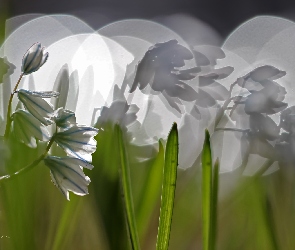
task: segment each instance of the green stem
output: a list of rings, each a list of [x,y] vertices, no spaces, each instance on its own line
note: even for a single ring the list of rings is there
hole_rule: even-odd
[[[232,94],[233,89],[237,82],[235,82],[231,84],[229,91],[229,96],[231,96],[227,99],[219,110],[217,116],[216,115],[215,125],[214,127],[216,128],[220,122],[225,112],[225,111],[228,107],[228,106],[233,99]]]
[[[22,73],[19,78],[11,94],[10,95],[9,103],[8,104],[7,115],[6,122],[7,120],[6,127],[4,137],[6,140],[9,136],[9,134],[11,126],[11,109],[13,97],[19,85],[24,74],[25,73]]]
[[[10,175],[1,176],[0,179],[0,183],[3,182],[14,179],[15,178],[27,172],[39,164],[46,156],[54,141],[54,135],[49,142],[44,153],[37,159],[30,164],[16,172]]]
[[[118,141],[119,155],[120,162],[122,175],[122,182],[124,198],[124,202],[127,218],[127,223],[129,231],[132,249],[134,250],[138,250],[140,249],[135,217],[135,214],[133,204],[133,200],[131,188],[130,169],[126,151],[126,147],[124,141],[123,135],[121,130],[120,125],[116,124],[115,129]]]

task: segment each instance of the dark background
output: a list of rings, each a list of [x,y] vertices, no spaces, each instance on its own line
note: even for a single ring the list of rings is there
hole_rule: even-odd
[[[294,19],[295,7],[295,1],[285,0],[249,0],[245,1],[229,0],[159,0],[150,0],[148,1],[138,0],[62,0],[0,0],[0,15],[2,11],[2,18],[12,16],[23,14],[34,13],[50,14],[57,13],[65,13],[74,14],[89,23],[94,28],[98,28],[107,23],[118,20],[129,18],[139,18],[150,19],[162,15],[168,15],[178,13],[182,13],[189,14],[205,22],[214,28],[222,37],[226,37],[233,29],[243,22],[252,17],[259,15],[274,15]],[[99,23],[91,21],[90,16],[96,15],[101,18]],[[6,14],[3,16],[4,10]]]

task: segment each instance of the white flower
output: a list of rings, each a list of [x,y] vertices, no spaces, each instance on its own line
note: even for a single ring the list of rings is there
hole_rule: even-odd
[[[17,91],[19,100],[23,103],[26,109],[36,118],[45,125],[49,125],[53,123],[52,118],[54,111],[52,105],[42,99],[45,98],[56,97],[60,94],[59,93],[54,91],[46,91],[38,92],[21,89]]]
[[[84,157],[90,157],[88,156],[95,152],[97,143],[94,137],[98,132],[98,129],[91,127],[74,125],[70,128],[64,131],[56,133],[54,137],[55,142],[62,148],[66,151],[65,152],[71,156],[77,157],[81,159],[87,159]]]
[[[13,123],[12,128],[14,134],[16,138],[30,147],[35,148],[36,146],[36,142],[35,138],[41,140],[41,141],[45,141],[49,140],[49,133],[45,126],[33,116],[28,112],[24,110],[18,110],[12,114]]]
[[[22,61],[22,71],[25,75],[30,74],[36,71],[47,61],[48,57],[48,52],[44,54],[44,46],[42,49],[40,43],[34,43],[25,54]]]
[[[135,105],[134,104],[130,105],[126,101],[120,100],[114,100],[109,107],[104,106],[101,108],[101,112],[100,115],[97,120],[96,127],[101,128],[105,126],[105,125],[109,123],[115,124],[119,124],[124,128],[136,122],[136,118],[137,118],[136,114],[139,110],[139,108]]]
[[[60,108],[55,111],[55,115],[54,119],[57,126],[64,129],[69,128],[75,125],[76,125],[76,120],[75,113],[72,111],[61,108]]]
[[[93,165],[92,165],[87,162],[80,159],[75,158],[71,157],[63,157],[47,156],[44,160],[45,165],[49,167],[53,183],[58,187],[67,200],[69,200],[69,190],[76,194],[82,196],[88,194],[88,190],[87,186],[89,185],[90,181],[89,177],[85,176],[83,172],[83,168],[93,169]]]

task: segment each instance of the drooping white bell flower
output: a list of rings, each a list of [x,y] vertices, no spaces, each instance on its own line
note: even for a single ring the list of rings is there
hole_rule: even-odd
[[[69,201],[69,190],[76,194],[82,196],[88,194],[88,190],[87,186],[88,186],[90,182],[90,178],[86,176],[83,172],[83,168],[93,169],[93,165],[90,164],[84,160],[72,157],[63,157],[47,156],[44,160],[45,165],[49,167],[51,176],[53,182],[66,198]]]
[[[64,131],[56,133],[54,137],[55,142],[62,148],[63,148],[68,155],[80,158],[88,161],[91,156],[91,154],[95,152],[97,143],[94,137],[98,132],[98,129],[91,127],[83,126],[79,125],[75,125]]]
[[[48,52],[44,54],[44,47],[42,48],[40,43],[36,43],[32,45],[25,54],[22,61],[22,71],[24,75],[27,75],[32,73],[38,70],[47,60],[49,55]]]
[[[32,115],[27,111],[23,110],[18,110],[12,114],[12,118],[13,122],[12,127],[13,132],[16,138],[27,145],[28,146],[34,148],[37,146],[36,143],[36,139],[43,141],[48,141],[50,136],[48,131],[44,125]]]
[[[52,118],[54,111],[52,105],[45,101],[43,98],[47,98],[56,97],[60,94],[59,93],[54,91],[41,91],[43,92],[32,91],[21,89],[17,91],[17,92],[19,100],[23,103],[26,109],[36,118],[45,125],[49,125],[53,123]]]

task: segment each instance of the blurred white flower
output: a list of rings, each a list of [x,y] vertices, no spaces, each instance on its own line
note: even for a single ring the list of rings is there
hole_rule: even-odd
[[[92,170],[94,166],[85,161],[77,158],[71,157],[63,157],[47,156],[44,160],[45,165],[49,167],[51,176],[53,182],[66,198],[69,201],[69,190],[76,194],[82,196],[88,194],[88,190],[87,186],[88,186],[90,182],[90,178],[86,176],[83,172],[83,167]]]
[[[8,77],[9,75],[13,74],[14,71],[16,67],[14,66],[16,65],[14,65],[8,61],[6,57],[2,58],[0,56],[0,84],[4,82],[4,79]]]
[[[163,43],[158,43],[148,49],[141,61],[137,64],[134,80],[130,89],[130,93],[134,92],[138,87],[143,93],[148,94],[157,95],[162,94],[164,98],[168,101],[169,105],[174,108],[180,113],[182,113],[181,108],[182,104],[181,100],[189,102],[194,101],[198,98],[198,94],[193,87],[183,81],[191,80],[196,77],[193,75],[201,70],[196,67],[184,70],[180,70],[186,65],[186,61],[193,59],[193,55],[191,51],[178,43],[178,41],[174,39]]]
[[[55,111],[55,115],[54,119],[57,126],[64,129],[69,128],[75,125],[76,125],[76,120],[75,113],[72,111],[61,108],[60,108]]]
[[[23,103],[26,109],[36,118],[45,125],[49,125],[53,123],[52,118],[54,111],[52,105],[42,99],[45,98],[57,97],[60,93],[53,91],[46,91],[38,92],[21,89],[17,91],[19,100]]]
[[[62,148],[66,151],[65,152],[71,156],[77,157],[81,159],[85,159],[90,155],[95,152],[97,143],[94,137],[98,132],[98,129],[91,127],[83,126],[79,125],[75,125],[64,131],[60,132],[59,132],[54,135],[54,139],[57,144]]]
[[[13,122],[12,127],[13,132],[16,138],[30,147],[34,148],[37,146],[36,143],[36,139],[43,141],[45,141],[49,140],[49,133],[45,126],[43,124],[27,111],[23,110],[18,110],[12,114],[12,118]]]
[[[22,71],[24,75],[30,74],[36,71],[47,61],[48,57],[48,52],[44,54],[44,46],[42,49],[40,43],[34,43],[25,54],[22,61]]]

